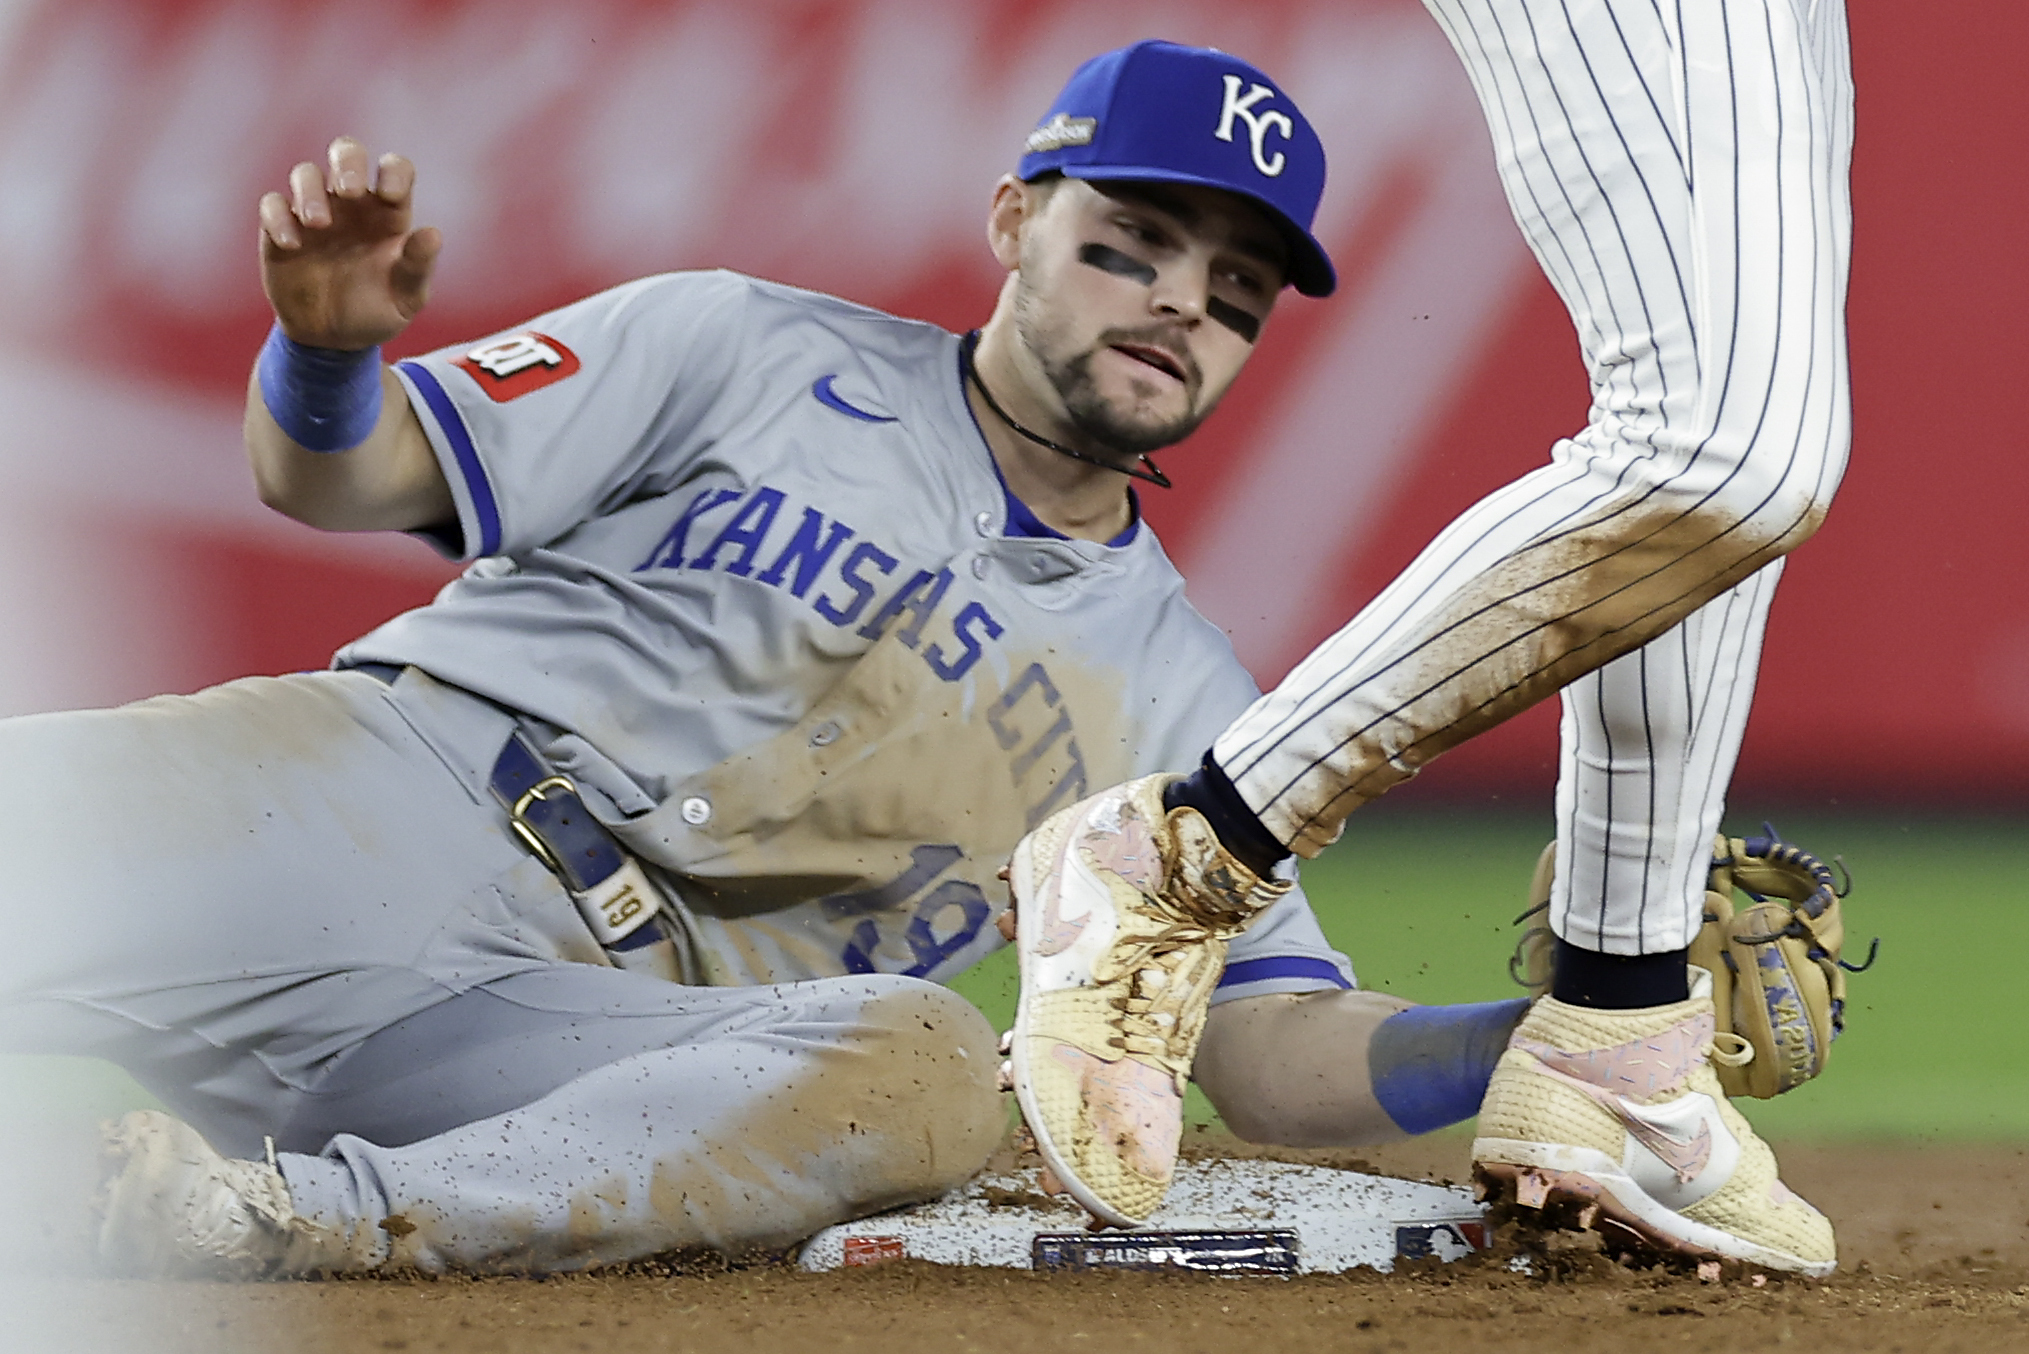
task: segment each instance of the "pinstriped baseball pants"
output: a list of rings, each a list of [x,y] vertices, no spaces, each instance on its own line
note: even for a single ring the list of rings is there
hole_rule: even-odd
[[[1226,730],[1213,754],[1272,832],[1307,856],[1336,839],[1348,814],[1446,750],[1552,693],[1563,692],[1556,931],[1574,943],[1615,953],[1659,952],[1685,945],[1696,929],[1706,864],[1749,709],[1765,618],[1784,554],[1816,530],[1843,470],[1850,433],[1843,311],[1850,236],[1851,83],[1842,0],[1425,0],[1464,60],[1487,117],[1512,212],[1572,317],[1590,375],[1593,401],[1585,427],[1553,448],[1550,463],[1481,501],[1448,527],[1389,587]]]

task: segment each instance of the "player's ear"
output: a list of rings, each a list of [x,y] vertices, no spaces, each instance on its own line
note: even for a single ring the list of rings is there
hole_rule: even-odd
[[[996,260],[1007,270],[1013,271],[1020,261],[1022,233],[1039,211],[1047,195],[1011,174],[1001,176],[995,185],[987,226],[988,244]]]

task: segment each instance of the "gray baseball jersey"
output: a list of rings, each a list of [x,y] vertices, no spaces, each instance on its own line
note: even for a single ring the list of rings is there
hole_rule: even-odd
[[[687,981],[737,985],[876,971],[946,980],[1003,943],[989,921],[1005,891],[993,876],[1024,831],[1093,788],[1158,769],[1185,769],[1257,692],[1222,634],[1188,606],[1178,574],[1145,526],[1108,545],[1008,533],[1015,509],[963,397],[956,337],[938,328],[727,272],[642,279],[552,313],[513,334],[397,366],[451,484],[460,520],[439,546],[476,563],[430,606],[403,615],[342,651],[338,663],[407,663],[522,714],[549,759],[588,789],[598,812],[667,886]],[[1221,998],[1349,985],[1351,967],[1328,946],[1300,893],[1235,944]]]

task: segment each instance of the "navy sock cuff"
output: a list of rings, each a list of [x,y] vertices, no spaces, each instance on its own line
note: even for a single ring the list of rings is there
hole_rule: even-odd
[[[365,441],[378,422],[383,397],[379,346],[359,351],[333,350],[300,344],[286,337],[278,323],[272,326],[257,361],[256,372],[264,403],[280,429],[301,447],[319,453],[345,451]]]
[[[1688,999],[1687,949],[1678,949],[1662,953],[1628,956],[1608,954],[1576,946],[1560,937],[1556,941],[1551,995],[1561,1003],[1598,1009],[1634,1009],[1672,1004]]]
[[[1496,1063],[1531,1003],[1527,997],[1492,1003],[1411,1007],[1385,1020],[1375,1030],[1367,1050],[1373,1094],[1392,1121],[1405,1132],[1418,1135],[1477,1115]]]
[[[1276,838],[1263,824],[1207,750],[1198,770],[1165,788],[1163,800],[1166,809],[1190,806],[1203,815],[1227,850],[1263,878],[1291,854],[1287,846]]]

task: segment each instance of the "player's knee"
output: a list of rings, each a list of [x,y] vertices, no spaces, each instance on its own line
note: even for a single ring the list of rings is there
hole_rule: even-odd
[[[1753,461],[1741,465],[1719,485],[1672,484],[1658,505],[1659,520],[1651,541],[1658,545],[1675,544],[1689,552],[1716,541],[1751,550],[1761,564],[1787,553],[1809,539],[1820,527],[1831,504],[1833,484],[1830,480],[1799,482],[1800,477],[1782,474],[1781,468],[1764,471]]]
[[[925,982],[913,982],[870,999],[862,1009],[856,1043],[860,1071],[867,1079],[867,1093],[889,1124],[904,1129],[887,1133],[884,1172],[890,1189],[916,1197],[928,1197],[958,1185],[978,1172],[1005,1135],[1005,1110],[996,1083],[997,1035],[986,1019],[970,1002],[945,988]]]

